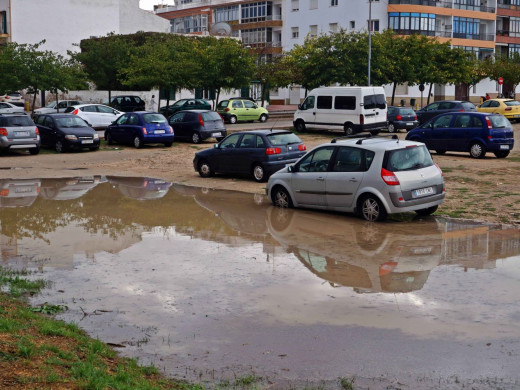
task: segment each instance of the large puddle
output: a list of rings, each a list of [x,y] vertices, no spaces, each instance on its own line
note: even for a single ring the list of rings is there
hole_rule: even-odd
[[[99,177],[58,179],[0,180],[0,230],[1,266],[39,270],[37,276],[49,279],[53,284],[32,300],[32,304],[64,304],[70,309],[58,317],[78,323],[92,335],[117,346],[122,354],[139,358],[144,363],[153,363],[167,374],[199,382],[231,380],[253,374],[263,378],[264,384],[280,388],[304,385],[334,387],[338,377],[356,377],[356,384],[373,388],[458,388],[465,383],[477,388],[520,388],[520,305],[520,229],[432,218],[399,222],[366,223],[350,215],[273,208],[264,196],[181,186],[150,178]]]

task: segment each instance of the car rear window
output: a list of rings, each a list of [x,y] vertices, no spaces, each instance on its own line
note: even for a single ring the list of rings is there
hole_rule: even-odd
[[[2,120],[2,125],[7,127],[14,126],[29,126],[34,125],[33,121],[28,116],[24,115],[19,115],[21,116],[7,116],[3,117],[3,121],[1,117],[0,120]]]
[[[205,112],[201,113],[201,115],[204,121],[215,121],[222,120],[221,116],[216,112],[212,111],[210,112]]]
[[[294,134],[289,132],[287,133],[278,133],[266,135],[272,145],[275,146],[287,145],[289,144],[300,143],[302,142],[300,138]]]
[[[473,103],[469,102],[462,102],[462,107],[466,110],[475,110],[475,105]]]
[[[520,102],[519,102],[515,100],[507,100],[509,101],[504,101],[505,105],[510,106],[516,106],[520,105]]]
[[[506,128],[511,127],[511,123],[509,121],[505,116],[501,115],[490,115],[488,117],[491,123],[493,128]]]
[[[405,148],[393,150],[386,152],[384,167],[389,171],[394,172],[412,170],[428,167],[434,164],[429,152],[425,145],[421,145],[419,146],[410,146]]]
[[[415,115],[415,113],[413,109],[405,108],[401,108],[400,110],[399,108],[399,113],[402,115]]]
[[[166,123],[167,121],[167,119],[161,114],[155,113],[151,113],[149,114],[145,114],[143,115],[143,119],[144,123],[148,124],[153,123]]]

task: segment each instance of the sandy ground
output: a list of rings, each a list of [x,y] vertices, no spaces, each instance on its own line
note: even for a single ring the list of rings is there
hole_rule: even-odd
[[[247,178],[238,178],[218,175],[214,178],[202,179],[194,169],[192,162],[194,154],[199,150],[212,147],[212,139],[197,145],[186,143],[175,143],[173,147],[167,148],[160,145],[147,146],[141,149],[125,146],[111,146],[103,145],[97,153],[87,151],[58,154],[51,151],[45,151],[36,156],[25,154],[5,154],[1,156],[0,178],[38,178],[104,175],[139,176],[155,177],[186,185],[233,190],[263,194],[265,185],[257,183]],[[442,156],[433,153],[434,160],[443,170],[446,182],[447,196],[444,203],[437,212],[438,215],[520,225],[520,124],[515,124],[515,149],[506,159],[497,159],[492,153],[488,153],[484,159],[478,160],[470,158],[468,153],[448,153]],[[328,141],[333,137],[342,134],[323,131],[315,131],[300,135],[308,149]],[[228,125],[228,131],[237,131],[255,126],[251,124],[242,125]],[[289,125],[290,121],[277,121],[277,128]],[[404,131],[398,134],[402,139],[405,135]]]

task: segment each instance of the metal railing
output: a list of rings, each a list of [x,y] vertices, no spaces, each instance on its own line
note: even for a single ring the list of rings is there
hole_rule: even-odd
[[[422,30],[416,30],[400,29],[396,29],[398,30],[393,30],[396,34],[403,35],[411,35],[415,34],[422,35],[439,37],[450,38],[452,37],[452,30],[445,30],[447,29],[441,30],[430,31]]]
[[[503,9],[520,10],[520,5],[510,4],[510,1],[504,0],[498,0],[497,5],[497,7]]]
[[[453,32],[453,38],[470,39],[474,40],[495,41],[495,34],[489,34],[479,33],[475,34],[461,33]]]
[[[483,12],[491,13],[495,13],[495,8],[481,5],[481,4],[472,5],[462,4],[455,2],[451,0],[389,0],[388,3],[391,4],[421,5],[426,6],[449,8],[468,10]]]

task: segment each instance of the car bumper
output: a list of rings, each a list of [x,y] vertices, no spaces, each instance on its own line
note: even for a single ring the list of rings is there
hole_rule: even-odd
[[[227,131],[224,129],[215,129],[215,130],[200,132],[201,139],[204,140],[210,138],[219,138],[226,137],[227,135]],[[216,134],[219,133],[220,133],[220,135]]]
[[[73,149],[92,148],[96,148],[100,146],[100,141],[101,140],[97,139],[90,143],[85,143],[84,141],[78,140],[65,140],[64,142],[64,146],[69,149]]]
[[[0,148],[5,149],[21,149],[36,148],[40,147],[40,138],[32,138],[18,139],[14,141],[10,141],[4,136],[0,136]]]
[[[491,152],[513,150],[514,146],[514,139],[510,138],[493,138],[488,141],[485,146],[487,151]]]
[[[401,129],[410,130],[415,128],[419,126],[419,122],[417,121],[395,121],[391,123],[393,123],[396,129]]]
[[[434,186],[435,190],[435,194],[416,198],[412,197],[412,191],[392,192],[388,194],[392,204],[387,205],[390,207],[389,213],[398,213],[417,210],[426,208],[441,204],[445,197],[444,184],[439,184]]]
[[[160,134],[162,135],[148,135],[144,137],[143,138],[143,143],[147,144],[156,143],[165,143],[174,142],[174,134],[170,134],[166,135]]]

